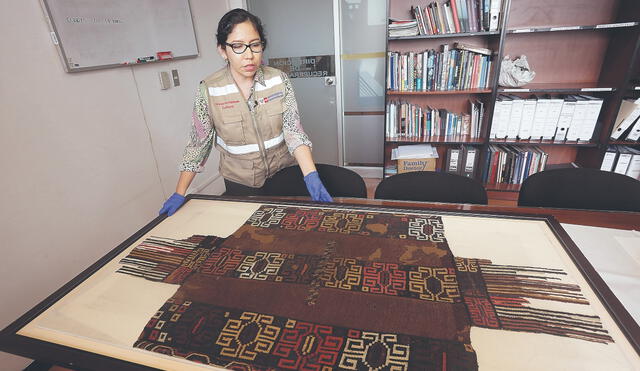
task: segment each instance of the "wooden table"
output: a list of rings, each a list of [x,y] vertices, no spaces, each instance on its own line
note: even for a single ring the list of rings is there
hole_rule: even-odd
[[[388,208],[431,210],[438,211],[469,213],[481,215],[488,214],[511,215],[515,217],[529,216],[552,216],[557,222],[589,226],[602,227],[626,230],[640,230],[640,213],[630,212],[578,210],[525,207],[514,207],[462,204],[435,203],[347,198],[334,198],[335,204],[374,207],[379,206]],[[591,279],[591,284],[597,287],[605,301],[609,302],[610,308],[619,313],[623,313],[620,324],[629,329],[636,339],[640,338],[639,327],[626,312],[620,303],[606,286],[604,281],[598,276],[584,256],[578,252],[573,258],[588,272]],[[31,311],[25,317],[33,317],[45,307],[58,299],[91,274],[107,261],[116,256],[110,253],[55,293],[49,298]],[[37,342],[22,338],[11,346],[4,347],[18,354],[28,355],[29,352],[19,352],[20,348],[27,349]],[[309,201],[308,197],[249,197],[248,199],[257,202],[269,200],[274,201]],[[73,358],[81,364],[91,364],[91,360],[96,360],[95,356],[86,352],[78,351],[72,353]],[[55,345],[41,345],[42,349],[39,354],[49,359],[57,359]],[[580,251],[571,241],[567,233],[562,229],[558,223],[553,223],[557,234],[569,241],[570,250]],[[111,366],[120,364],[118,360],[111,360],[107,363]],[[164,218],[158,217],[148,225],[157,224]],[[247,200],[247,198],[226,197],[227,200]],[[122,367],[131,365],[122,363]],[[136,238],[135,234],[130,240]],[[71,364],[65,362],[67,366]]]

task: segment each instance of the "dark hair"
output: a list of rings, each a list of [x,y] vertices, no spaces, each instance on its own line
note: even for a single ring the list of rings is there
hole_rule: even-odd
[[[241,8],[237,8],[229,11],[219,21],[216,35],[217,41],[217,45],[225,49],[228,36],[236,25],[242,23],[248,20],[252,23],[258,33],[260,38],[263,43],[263,48],[266,48],[267,42],[261,20],[256,16]]]

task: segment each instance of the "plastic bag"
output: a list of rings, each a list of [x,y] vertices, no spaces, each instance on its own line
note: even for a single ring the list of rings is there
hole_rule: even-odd
[[[527,84],[532,81],[536,74],[534,71],[531,71],[525,55],[523,55],[513,61],[511,61],[508,55],[504,57],[501,65],[498,85],[508,87],[520,87]]]

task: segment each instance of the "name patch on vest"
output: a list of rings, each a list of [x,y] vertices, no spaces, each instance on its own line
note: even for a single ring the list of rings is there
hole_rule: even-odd
[[[235,107],[235,104],[241,102],[237,100],[232,100],[230,101],[223,102],[217,103],[214,104],[217,106],[221,106],[221,109],[230,109]]]

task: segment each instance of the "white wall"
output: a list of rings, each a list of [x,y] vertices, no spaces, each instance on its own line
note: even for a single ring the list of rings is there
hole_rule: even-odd
[[[4,3],[0,18],[0,49],[4,54],[0,60],[0,234],[0,329],[6,326],[155,217],[164,199],[173,192],[177,178],[177,166],[188,134],[193,98],[197,82],[223,65],[215,50],[215,33],[218,20],[230,7],[245,6],[242,0],[190,0],[200,52],[199,58],[138,66],[69,74],[64,71],[49,34],[39,1],[14,1]],[[205,173],[198,176],[194,184],[196,188],[213,180],[201,193],[219,194],[223,189],[222,180],[217,175],[217,153],[212,153]],[[160,91],[157,72],[178,69],[182,85]],[[0,352],[0,370],[21,370],[28,360]]]

